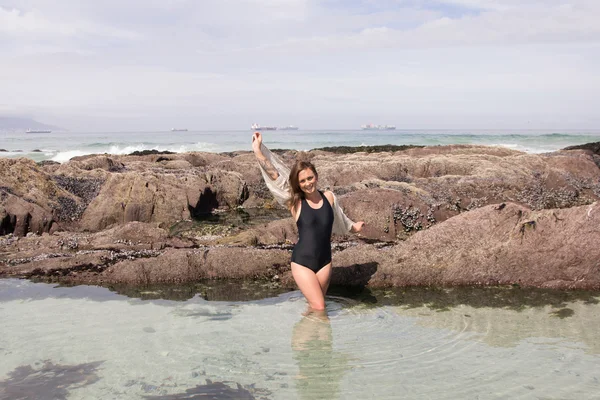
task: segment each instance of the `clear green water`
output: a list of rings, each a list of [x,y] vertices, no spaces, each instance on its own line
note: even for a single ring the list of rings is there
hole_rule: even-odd
[[[278,293],[277,289],[260,286],[254,289],[267,299],[247,301],[228,300],[227,292],[237,300],[254,291],[251,285],[242,286],[213,284],[174,288],[115,289],[129,297],[104,288],[82,286],[69,288],[17,280],[0,280],[0,398],[137,399],[238,399],[588,399],[600,397],[600,293],[535,291],[505,288],[437,290],[420,289],[368,291],[351,294],[333,290],[327,306],[327,316],[302,315],[307,305],[299,292]]]

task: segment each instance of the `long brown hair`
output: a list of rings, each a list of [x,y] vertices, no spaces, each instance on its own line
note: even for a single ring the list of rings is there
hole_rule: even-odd
[[[287,204],[290,209],[295,207],[299,200],[304,199],[304,193],[300,187],[298,176],[300,172],[306,169],[311,169],[318,181],[318,175],[317,171],[315,167],[311,162],[303,160],[297,160],[293,166],[290,172],[289,179],[289,184],[292,192],[292,196]]]

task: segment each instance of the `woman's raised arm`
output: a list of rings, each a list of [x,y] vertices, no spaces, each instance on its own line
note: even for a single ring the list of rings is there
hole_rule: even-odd
[[[279,204],[287,208],[291,196],[288,179],[291,170],[277,158],[262,142],[262,136],[260,132],[254,132],[252,139],[252,147],[259,164],[260,170],[265,181],[266,185]]]
[[[260,132],[254,132],[252,139],[252,147],[259,164],[274,182],[279,177],[279,173],[270,161],[263,153],[261,148],[262,142],[262,136]]]

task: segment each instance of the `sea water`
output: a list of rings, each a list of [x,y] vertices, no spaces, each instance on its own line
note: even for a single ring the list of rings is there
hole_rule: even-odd
[[[506,288],[364,290],[358,297],[334,293],[327,300],[327,315],[303,315],[307,304],[299,292],[285,292],[250,301],[211,300],[211,285],[176,301],[161,298],[161,289],[142,288],[127,297],[104,288],[87,286],[67,287],[9,279],[0,281],[0,398],[139,399],[181,399],[186,398],[245,399],[597,399],[600,392],[600,293],[533,290]]]
[[[0,157],[27,157],[36,161],[49,160],[64,162],[75,156],[90,154],[128,154],[135,151],[150,150],[181,152],[197,151],[218,152],[226,152],[242,150],[251,150],[251,130],[244,131],[126,132],[77,132],[27,133],[20,131],[0,131],[0,149],[7,150],[0,152]],[[568,146],[600,141],[600,130],[577,131],[507,130],[406,130],[377,131],[359,130],[323,130],[269,131],[263,132],[265,144],[271,148],[302,150],[334,146],[398,145],[435,145],[466,144],[500,146],[531,153],[539,153],[555,151]]]

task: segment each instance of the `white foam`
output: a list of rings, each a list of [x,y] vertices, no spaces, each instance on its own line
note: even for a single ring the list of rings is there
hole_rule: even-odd
[[[559,148],[553,149],[554,148],[549,148],[531,147],[515,144],[497,143],[499,144],[491,144],[489,145],[494,146],[505,147],[514,150],[521,151],[526,153],[537,154],[550,152],[559,150]]]
[[[80,150],[72,150],[70,151],[60,152],[55,155],[50,159],[53,161],[59,162],[61,163],[69,161],[71,158],[88,154],[90,154]]]
[[[6,152],[0,152],[0,157],[6,157],[6,158],[15,156],[19,156],[19,155],[23,157],[26,153],[22,152],[8,151]]]
[[[179,153],[198,151],[205,151],[212,152],[219,151],[218,146],[212,143],[201,142],[189,145],[148,145],[143,143],[127,145],[111,145],[106,148],[82,149],[57,152],[49,150],[44,150],[44,155],[55,161],[62,163],[69,161],[73,157],[82,156],[92,154],[102,154],[123,155],[130,154],[136,151],[152,150],[161,151],[169,151]],[[4,153],[8,155],[13,153]]]
[[[157,149],[155,148],[151,148],[147,146],[142,143],[143,144],[131,145],[122,147],[117,145],[110,146],[107,151],[104,151],[109,154],[120,155],[122,155],[129,154],[136,151],[150,150]]]
[[[193,149],[187,151],[204,151],[213,152],[218,151],[218,146],[212,143],[203,142],[199,142],[194,145]]]

